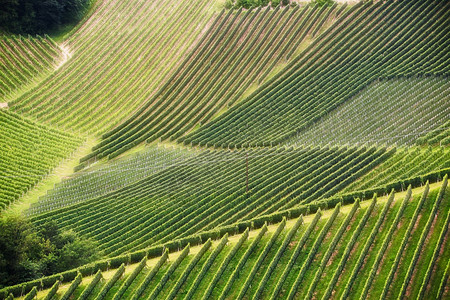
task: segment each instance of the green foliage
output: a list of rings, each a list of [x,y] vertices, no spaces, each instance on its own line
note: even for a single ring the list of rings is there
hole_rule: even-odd
[[[167,248],[163,254],[160,258],[157,263],[151,270],[144,279],[139,286],[134,292],[134,294],[131,300],[135,300],[140,299],[141,296],[153,278],[159,270],[163,264],[167,261],[169,252]]]
[[[69,300],[76,288],[78,287],[82,280],[82,276],[79,272],[77,276],[75,279],[74,279],[70,286],[63,295],[62,295],[60,299],[63,300]]]
[[[0,9],[0,29],[10,32],[17,33],[29,33],[33,34],[53,31],[66,24],[70,24],[79,21],[87,10],[90,4],[90,0],[45,0],[41,1],[29,0],[7,0],[2,2]]]
[[[193,269],[197,264],[203,256],[207,250],[211,247],[212,243],[210,238],[207,241],[202,247],[183,272],[181,276],[178,280],[175,285],[170,292],[169,296],[165,299],[171,300],[175,298],[181,287],[187,279],[188,277],[191,273]]]
[[[332,225],[336,219],[340,211],[341,206],[342,205],[338,204],[333,211],[333,213],[330,217],[325,225],[320,232],[315,241],[310,252],[309,253],[306,259],[303,263],[300,270],[298,273],[296,278],[290,289],[288,296],[288,299],[293,299],[304,277],[307,270],[312,262],[326,235],[329,231]],[[355,208],[355,206],[352,207]]]
[[[387,202],[384,206],[383,210],[371,232],[369,237],[366,242],[363,249],[353,270],[349,280],[344,290],[343,297],[344,298],[348,297],[348,295],[357,276],[359,271],[363,264],[366,256],[369,251],[372,244],[376,236],[379,232],[379,230],[385,219],[385,217],[394,199],[395,193],[392,191],[387,201]],[[336,272],[335,276],[339,276],[337,272]],[[332,289],[332,287],[331,287],[327,289]]]
[[[132,274],[130,274],[126,280],[122,285],[118,291],[116,293],[113,298],[113,300],[120,299],[128,288],[132,283],[139,273],[143,270],[146,265],[147,259],[148,258],[144,257],[139,264],[135,269]]]
[[[194,294],[205,275],[209,270],[211,266],[214,262],[216,258],[220,253],[226,245],[228,241],[228,233],[226,233],[222,238],[220,242],[208,258],[208,259],[203,265],[201,270],[198,274],[194,281],[185,298],[187,300],[188,300],[192,299],[193,295]]]
[[[303,223],[303,216],[300,216],[297,220],[293,227],[291,228],[286,236],[283,241],[282,245],[278,250],[275,256],[272,260],[269,266],[265,272],[264,276],[259,283],[258,288],[254,296],[255,300],[261,298],[261,294],[266,287],[267,282],[272,273],[277,266],[281,257],[291,241],[298,229]]]
[[[225,3],[225,8],[229,9],[234,8],[242,8],[248,9],[263,6],[263,7],[268,5],[270,1],[268,0],[227,0]],[[277,6],[280,1],[281,0],[273,0],[271,5],[276,6]],[[289,4],[289,0],[285,0],[282,2],[286,2]],[[276,3],[278,4],[274,5],[274,2],[278,2]]]
[[[400,208],[397,212],[394,221],[390,225],[389,230],[384,239],[381,246],[378,251],[375,257],[375,261],[372,266],[370,273],[367,277],[363,288],[362,297],[363,298],[367,297],[367,295],[375,277],[376,277],[376,273],[383,258],[384,254],[387,249],[393,235],[398,225],[407,205],[412,193],[411,186],[409,186],[406,194],[403,200]]]
[[[245,281],[242,285],[241,289],[236,299],[240,299],[239,300],[243,299],[255,276],[257,272],[261,266],[265,258],[274,244],[276,240],[283,230],[286,224],[286,220],[284,217],[283,220],[279,225],[276,230],[272,235],[270,239],[265,245],[256,262],[252,268],[250,273],[247,277]],[[265,228],[264,226],[263,229]]]
[[[331,6],[336,3],[335,2],[334,0],[311,0],[311,4],[314,5],[316,5],[320,7],[323,6]]]
[[[412,261],[410,261],[407,273],[403,281],[400,293],[397,299],[401,299],[405,298],[406,291],[414,271],[419,257],[422,253],[422,249],[424,245],[430,230],[433,222],[437,216],[438,210],[440,203],[444,196],[445,190],[446,192],[448,176],[446,175],[443,180],[443,182],[438,195],[435,201],[430,215],[425,226],[425,228],[422,232],[419,242],[415,250]]]
[[[180,245],[170,242],[185,237],[190,237],[188,242],[193,245],[214,237],[210,236],[197,235],[201,230],[214,228],[218,225],[225,226],[230,225],[240,220],[254,220],[255,226],[260,227],[265,222],[280,222],[285,215],[278,216],[278,212],[293,208],[299,204],[330,197],[386,158],[385,148],[334,148],[292,149],[257,149],[237,151],[203,151],[190,159],[141,180],[134,184],[132,189],[122,189],[107,195],[72,204],[72,198],[60,197],[59,203],[68,206],[34,217],[32,221],[39,225],[48,220],[55,220],[80,233],[99,241],[99,247],[110,256],[120,255],[126,251],[135,251],[154,245],[163,244],[171,249],[179,249],[187,244]],[[249,194],[245,194],[245,173],[242,173],[242,167],[245,162],[245,153],[249,154],[250,171],[249,176]],[[84,193],[84,186],[77,183],[74,187],[74,195]],[[211,168],[219,168],[224,171],[213,177],[209,175]],[[202,186],[198,186],[193,182],[185,180],[194,175],[197,182],[202,182]],[[256,218],[270,215],[270,219],[258,220]],[[160,205],[154,206],[155,201],[165,199]],[[142,210],[135,212],[134,205],[138,205]],[[226,232],[216,232],[217,239]],[[115,205],[121,205],[122,209],[118,212]],[[118,176],[122,176],[121,172],[113,172]],[[171,193],[171,198],[167,197],[166,191]],[[135,197],[135,191],[142,196]],[[176,229],[170,225],[176,223]],[[203,161],[211,162],[206,165]]]
[[[248,227],[241,236],[239,240],[228,254],[221,264],[218,271],[215,273],[213,278],[210,282],[207,288],[207,289],[203,295],[202,299],[209,299],[216,285],[230,262],[239,250],[243,243],[247,240],[249,235],[249,232]],[[260,235],[266,231],[267,231],[266,225],[265,224],[262,230],[261,230],[259,235],[256,238],[257,240]]]
[[[171,264],[169,268],[163,276],[158,283],[158,284],[154,290],[153,290],[148,299],[158,299],[158,296],[161,291],[167,282],[168,280],[169,282],[170,277],[177,268],[181,263],[187,256],[189,253],[190,249],[190,245],[188,244],[181,253],[175,261]]]
[[[315,215],[314,218],[303,235],[300,240],[297,244],[292,255],[284,269],[283,273],[278,280],[274,290],[272,291],[271,299],[275,299],[277,298],[288,275],[293,267],[295,262],[298,257],[311,233],[313,232],[322,215],[320,208]]]
[[[388,276],[383,288],[381,299],[385,299],[390,290],[390,287],[396,273],[408,241],[413,230],[416,224],[418,218],[429,192],[429,183],[427,182],[425,189],[414,212],[414,214],[410,221],[407,229],[404,235],[399,248],[397,251],[395,259],[391,268]]]
[[[46,296],[45,295],[44,300],[48,300],[52,299],[53,296],[55,296],[58,290],[60,285],[60,281],[58,281],[60,280],[56,281],[52,287],[48,292]]]
[[[443,23],[448,17],[445,1],[371,1],[357,3],[340,16],[335,23],[326,30],[295,58],[276,76],[268,80],[242,101],[201,128],[188,134],[179,140],[187,144],[206,146],[217,145],[239,147],[257,147],[284,144],[290,138],[313,126],[316,122],[353,97],[359,94],[371,83],[381,79],[410,78],[414,76],[448,76],[448,52],[441,43],[448,32],[448,26]],[[379,108],[377,115],[383,110]],[[405,120],[413,119],[405,116]]]
[[[30,223],[21,217],[15,216],[0,218],[0,286],[9,286],[22,282],[74,268],[100,258],[96,243],[88,239],[81,238],[72,231],[60,231],[54,222],[50,222],[46,223],[38,230],[32,227]]]
[[[37,294],[37,288],[35,287],[33,287],[31,291],[25,296],[24,300],[31,300],[35,298]]]
[[[233,283],[239,275],[242,269],[246,263],[250,255],[252,254],[264,235],[267,231],[267,225],[265,224],[260,231],[257,236],[252,242],[250,246],[246,251],[239,261],[238,265],[235,267],[233,272],[221,294],[219,298],[221,300],[225,299],[227,295],[230,290]],[[284,228],[285,222],[285,220],[282,224],[281,229]]]
[[[80,300],[84,300],[88,298],[97,284],[102,278],[102,275],[101,270],[98,270],[94,278],[89,284],[83,291],[79,298]]]
[[[122,264],[120,266],[114,274],[102,288],[100,292],[97,296],[96,299],[99,300],[104,299],[110,290],[124,273],[125,271],[125,266],[126,265]]]

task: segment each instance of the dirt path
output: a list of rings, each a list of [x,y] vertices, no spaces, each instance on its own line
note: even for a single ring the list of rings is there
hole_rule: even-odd
[[[62,43],[59,47],[61,51],[61,59],[56,66],[55,70],[57,70],[61,67],[72,57],[72,53],[70,51],[69,47],[63,44]]]

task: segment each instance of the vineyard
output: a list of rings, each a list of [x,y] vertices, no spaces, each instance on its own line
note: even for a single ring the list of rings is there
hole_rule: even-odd
[[[200,33],[208,28],[208,24],[218,12],[215,1],[197,1],[196,5],[189,5],[187,1],[99,1],[99,6],[87,22],[80,27],[64,42],[64,46],[71,54],[71,59],[39,85],[10,102],[14,111],[36,118],[41,121],[77,132],[88,133],[100,132],[117,124],[120,120],[129,116],[146,102],[179,62],[180,58],[188,53]],[[187,28],[181,35],[180,28]],[[157,10],[158,6],[164,9]],[[134,76],[125,76],[129,73]]]
[[[14,35],[0,31],[0,299],[450,299],[450,189],[447,184],[450,171],[450,1],[426,0],[311,1],[139,0],[94,0],[81,21],[59,33],[40,36]],[[85,259],[81,252],[91,252],[93,256]]]
[[[61,227],[67,226],[81,233],[101,241],[100,247],[107,255],[117,255],[125,251],[142,249],[147,246],[187,236],[219,226],[228,225],[240,220],[247,220],[330,196],[339,191],[356,178],[393,153],[384,149],[366,148],[335,148],[326,148],[283,150],[261,150],[233,152],[229,151],[205,152],[184,163],[175,164],[161,171],[117,191],[75,204],[78,194],[84,194],[83,186],[79,186],[73,197],[60,196],[58,200],[44,202],[32,212],[39,215],[31,219],[37,225],[45,223],[49,219],[57,221]],[[249,181],[247,192],[246,179],[246,168],[247,164]]]
[[[0,137],[0,211],[19,198],[47,175],[65,158],[69,156],[77,147],[81,145],[82,140],[74,136],[42,125],[38,125],[15,114],[0,109],[0,122],[1,126]]]
[[[186,144],[199,145],[211,145],[226,147],[269,146],[284,142],[343,103],[344,100],[356,95],[373,82],[380,79],[393,79],[399,77],[426,76],[448,76],[449,56],[448,0],[437,3],[428,1],[380,1],[373,4],[369,2],[359,7],[350,19],[345,19],[331,27],[322,34],[322,38],[303,51],[292,63],[271,80],[260,87],[240,104],[235,106],[220,117],[195,132],[179,139]]]
[[[297,137],[292,139],[288,144],[293,145],[342,145],[351,144],[412,145],[421,136],[425,133],[437,132],[434,143],[446,145],[450,143],[450,139],[444,136],[439,137],[441,125],[445,123],[450,112],[450,102],[448,101],[450,93],[450,81],[437,77],[431,77],[423,79],[415,78],[383,81],[372,84],[352,100],[348,101],[308,129],[299,133]],[[389,110],[384,109],[389,106]]]
[[[166,250],[155,257],[152,251],[135,258],[141,262],[129,265],[130,256],[124,256],[122,260],[112,260],[95,268],[84,268],[66,273],[42,283],[51,288],[38,292],[32,284],[10,288],[8,292],[38,294],[39,299],[52,294],[61,299],[67,299],[71,296],[83,299],[105,298],[109,299],[128,298],[137,299],[142,296],[153,299],[199,299],[248,298],[281,299],[307,299],[372,298],[384,297],[422,299],[427,295],[433,299],[446,290],[444,281],[440,280],[449,271],[445,263],[449,259],[448,226],[450,222],[450,200],[446,177],[442,184],[432,189],[428,185],[413,194],[411,188],[399,195],[392,193],[388,196],[361,203],[357,201],[347,209],[338,206],[329,213],[319,211],[314,215],[288,221],[284,219],[279,224],[268,226],[264,224],[260,229],[252,230],[245,229],[241,235],[229,237],[227,233],[220,239],[192,247],[188,245],[180,252],[170,253]]]
[[[43,38],[39,36],[35,38],[31,37],[15,36],[0,36],[0,57],[2,62],[0,74],[0,97],[1,102],[7,102],[4,100],[13,98],[18,91],[25,89],[32,81],[39,82],[42,76],[60,67],[64,62],[66,53],[49,37]]]
[[[223,110],[237,102],[249,87],[265,79],[278,62],[284,62],[293,56],[290,49],[295,49],[308,42],[306,36],[319,30],[326,22],[331,24],[336,18],[335,6],[324,9],[306,7],[285,8],[272,10],[268,7],[264,9],[249,10],[245,13],[239,10],[232,15],[232,10],[222,18],[216,19],[211,31],[196,45],[196,49],[180,66],[175,72],[147,103],[142,106],[136,114],[112,130],[102,135],[103,141],[93,148],[93,152],[81,161],[105,157],[113,158],[136,145],[145,142],[150,143],[156,140],[175,140],[198,125],[206,123]]]

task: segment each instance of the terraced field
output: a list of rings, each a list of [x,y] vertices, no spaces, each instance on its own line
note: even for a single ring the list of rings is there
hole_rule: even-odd
[[[400,181],[406,179],[418,177],[421,175],[437,171],[450,168],[450,152],[448,148],[444,148],[434,149],[430,148],[426,149],[412,148],[399,150],[392,156],[370,172],[360,178],[342,190],[344,193],[356,190],[362,190],[387,184],[394,181]]]
[[[178,65],[181,59],[189,53],[199,36],[211,26],[212,18],[219,13],[217,3],[213,1],[99,1],[97,8],[91,17],[65,40],[63,45],[71,55],[70,61],[39,85],[10,103],[13,110],[22,114],[32,116],[44,122],[74,131],[86,133],[104,132],[129,116],[148,100],[155,91]]]
[[[52,210],[101,196],[107,194],[148,177],[163,171],[170,167],[179,165],[185,166],[191,163],[189,159],[197,155],[196,151],[176,150],[172,148],[156,147],[151,147],[128,158],[122,161],[118,161],[107,165],[96,168],[92,168],[85,172],[79,173],[65,180],[49,191],[49,193],[38,202],[33,205],[28,212],[31,215]]]
[[[434,131],[428,133],[424,136],[418,139],[417,142],[420,145],[426,144],[433,145],[438,144],[441,146],[448,146],[450,143],[450,121],[447,121],[444,123],[438,128]]]
[[[335,209],[281,223],[249,232],[247,228],[240,236],[225,236],[221,239],[191,248],[187,245],[183,251],[148,259],[145,255],[140,263],[97,273],[95,277],[89,274],[79,275],[72,281],[60,286],[56,283],[53,288],[38,293],[38,298],[43,298],[45,294],[54,292],[57,300],[72,295],[85,299],[94,299],[98,298],[117,299],[121,297],[137,299],[140,295],[152,299],[158,298],[176,299],[225,298],[304,299],[373,298],[383,297],[400,298],[407,297],[413,299],[428,297],[434,298],[441,293],[448,294],[446,283],[434,279],[443,277],[450,246],[447,237],[450,220],[450,199],[446,177],[441,186],[430,190],[428,185],[412,193],[411,189],[399,195],[392,193],[388,197],[358,202],[345,209],[338,205]],[[53,284],[50,280],[47,285]]]

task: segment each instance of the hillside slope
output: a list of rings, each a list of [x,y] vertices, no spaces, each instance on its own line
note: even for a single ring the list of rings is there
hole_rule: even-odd
[[[30,115],[41,121],[67,129],[89,133],[103,132],[111,128],[125,118],[129,116],[141,106],[174,70],[182,58],[188,54],[197,40],[209,27],[213,16],[218,13],[217,1],[198,0],[194,1],[101,1],[92,16],[62,44],[71,55],[71,59],[48,78],[29,92],[11,101],[11,106],[14,111],[26,115]]]
[[[388,196],[334,209],[277,224],[252,231],[245,230],[243,234],[230,237],[226,235],[221,239],[191,248],[187,246],[183,251],[157,257],[149,252],[149,261],[145,258],[138,264],[118,267],[120,260],[114,262],[115,269],[98,273],[94,278],[95,268],[80,268],[81,273],[73,282],[52,288],[57,300],[62,296],[68,297],[72,294],[76,299],[82,294],[93,300],[101,294],[107,299],[135,299],[140,295],[151,298],[184,299],[230,298],[235,299],[249,298],[264,299],[338,299],[343,298],[356,299],[398,298],[418,299],[426,296],[434,299],[442,292],[444,297],[448,296],[445,279],[446,263],[449,259],[448,227],[450,223],[450,198],[446,178],[441,186],[430,190],[428,186],[396,195],[392,194]],[[26,294],[33,287],[32,283],[8,290],[15,293],[23,287]],[[39,299],[43,299],[50,291],[45,289],[37,294]],[[58,276],[45,283],[47,288],[51,286]],[[71,275],[66,278],[75,278],[76,272]]]
[[[327,145],[364,144],[413,145],[418,138],[428,133],[439,132],[441,127],[448,119],[450,112],[450,80],[445,77],[430,77],[426,78],[412,78],[385,80],[370,85],[362,92],[313,124],[307,129],[299,132],[297,136],[289,141],[287,145]]]
[[[16,114],[0,109],[0,122],[1,126],[0,135],[0,210],[4,208],[16,200],[22,195],[29,190],[54,169],[63,159],[67,157],[81,145],[83,140],[70,134],[37,124]]]
[[[22,219],[31,228],[19,233],[43,246],[38,255],[23,254],[40,247],[22,250],[28,243],[15,243],[15,230],[0,230],[0,266],[5,284],[19,283],[19,277],[9,280],[9,273],[26,274],[26,280],[50,273],[48,264],[58,264],[59,253],[71,252],[71,237],[89,240],[101,259],[75,269],[0,290],[0,299],[11,297],[53,299],[294,299],[420,299],[449,297],[450,247],[449,241],[450,199],[447,178],[450,173],[450,68],[450,0],[399,0],[365,1],[320,6],[308,3],[224,10],[223,0],[162,1],[128,0],[98,0],[84,20],[57,45],[52,39],[4,37],[0,42],[0,91],[4,100],[0,100],[0,220]],[[2,262],[16,262],[31,272],[3,271]],[[56,248],[47,230],[67,235]],[[7,254],[2,248],[21,249]]]
[[[312,45],[311,51],[305,51],[293,65],[281,72],[278,78],[261,87],[239,105],[234,107],[215,120],[184,138],[179,139],[186,144],[231,147],[266,146],[274,145],[284,142],[312,124],[378,79],[389,79],[400,77],[439,75],[448,76],[449,72],[449,5],[448,1],[390,1],[370,3],[365,4],[359,13],[337,28],[326,38]]]
[[[180,238],[219,226],[228,225],[240,220],[246,220],[331,196],[390,156],[395,150],[368,148],[336,148],[290,149],[270,149],[239,151],[206,151],[180,164],[174,164],[161,171],[116,191],[75,204],[78,194],[84,194],[86,189],[84,185],[75,186],[74,196],[65,197],[58,201],[52,200],[46,205],[36,209],[34,213],[42,213],[32,218],[36,225],[42,224],[49,220],[55,220],[63,228],[71,229],[99,241],[100,249],[108,255],[117,255],[126,251],[141,249],[147,246]],[[51,211],[41,214],[51,207]]]
[[[11,36],[0,36],[0,57],[2,62],[0,72],[0,102],[6,103],[15,96],[17,92],[24,92],[31,82],[41,78],[45,75],[52,72],[63,65],[68,57],[64,50],[49,37],[44,38],[39,36],[35,37]]]
[[[310,43],[316,30],[331,26],[338,21],[336,6],[319,8],[307,5],[303,7],[266,8],[246,11],[229,12],[223,20],[216,19],[217,25],[210,35],[205,36],[203,41],[196,46],[196,50],[182,64],[183,68],[179,68],[139,111],[117,127],[102,136],[103,140],[86,159],[108,157],[112,158],[137,145],[144,142],[150,143],[158,139],[164,140],[168,139],[175,140],[198,125],[207,123],[218,113],[235,104],[248,89],[263,81],[278,63],[287,63],[293,54]]]

